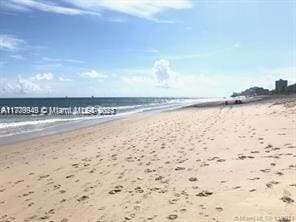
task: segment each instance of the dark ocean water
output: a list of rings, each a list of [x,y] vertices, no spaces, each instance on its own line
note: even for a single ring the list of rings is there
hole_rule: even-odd
[[[101,115],[93,115],[89,116],[81,115],[41,115],[37,114],[27,115],[6,115],[0,114],[0,143],[4,141],[9,141],[9,138],[13,136],[14,140],[20,138],[35,134],[46,135],[46,132],[61,132],[102,122],[120,118],[141,113],[162,111],[167,110],[174,109],[202,102],[208,101],[211,99],[195,98],[123,98],[125,97],[117,98],[108,97],[110,98],[0,98],[0,109],[4,107],[38,107],[39,109],[42,107],[58,107],[62,108],[69,107],[73,108],[76,107],[108,107],[116,109],[117,111],[116,115],[109,116]]]

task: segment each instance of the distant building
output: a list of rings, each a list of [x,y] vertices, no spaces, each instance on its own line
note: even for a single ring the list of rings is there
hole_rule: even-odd
[[[282,93],[286,91],[288,85],[288,81],[286,80],[279,79],[281,80],[277,80],[275,83],[275,89],[276,93]]]
[[[236,97],[240,96],[240,93],[234,92],[233,93],[231,96],[232,97]]]
[[[260,96],[264,95],[281,94],[295,94],[296,92],[296,83],[293,84],[288,86],[288,81],[286,80],[281,79],[276,81],[275,82],[275,89],[271,91],[268,90],[261,87],[252,87],[243,91],[239,93],[235,92],[231,95],[231,97],[246,96],[244,97]]]
[[[267,89],[265,89],[261,87],[252,87],[242,92],[241,94],[245,96],[254,96],[265,95],[269,94],[269,90]]]
[[[287,91],[288,94],[291,94],[296,93],[296,83],[288,86],[286,91]]]
[[[267,95],[271,93],[270,92],[268,89],[265,89],[261,87],[252,87],[250,88],[245,90],[239,93],[233,93],[231,97],[244,96],[248,97],[255,96]]]

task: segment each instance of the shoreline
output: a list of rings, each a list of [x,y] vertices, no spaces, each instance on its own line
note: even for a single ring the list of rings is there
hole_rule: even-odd
[[[44,137],[52,135],[57,135],[57,134],[70,132],[98,125],[123,119],[132,118],[137,116],[146,115],[180,109],[191,106],[191,104],[175,106],[170,106],[170,104],[166,104],[167,108],[162,108],[162,106],[158,107],[154,107],[144,111],[136,112],[137,110],[125,113],[121,113],[117,115],[106,116],[101,118],[97,118],[90,120],[86,119],[77,121],[71,121],[63,123],[50,126],[42,129],[26,132],[15,134],[13,135],[0,137],[1,141],[0,140],[0,145],[7,145],[38,138],[40,137]],[[201,101],[197,103],[208,103]]]
[[[55,132],[51,134],[42,135],[38,135],[35,137],[24,139],[18,141],[6,143],[0,143],[0,152],[2,147],[11,146],[16,146],[23,143],[28,143],[45,139],[49,139],[51,138],[67,136],[67,134],[72,135],[70,134],[75,134],[81,132],[83,133],[88,131],[92,131],[96,129],[97,128],[103,128],[115,122],[140,118],[144,118],[150,115],[154,115],[156,113],[142,113],[144,114],[140,114],[133,116],[128,116],[123,118],[113,119],[112,119],[98,123],[93,124],[88,126],[80,127],[76,129],[70,129],[66,131],[59,132]]]

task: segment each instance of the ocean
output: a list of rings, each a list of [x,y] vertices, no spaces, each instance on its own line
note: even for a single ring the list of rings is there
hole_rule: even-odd
[[[0,98],[0,126],[0,144],[4,144],[56,133],[68,131],[81,128],[108,121],[127,117],[133,115],[137,115],[143,113],[159,112],[183,107],[198,103],[209,101],[214,99],[200,98],[143,98],[119,97],[99,98],[93,97],[95,98]],[[47,107],[68,108],[73,109],[78,107],[83,108],[87,107],[104,108],[111,108],[117,111],[115,115],[85,115],[73,113],[66,115],[59,115],[39,113],[26,113],[26,115],[12,112],[8,114],[7,110],[12,107],[28,107],[31,109],[42,109],[42,107]]]

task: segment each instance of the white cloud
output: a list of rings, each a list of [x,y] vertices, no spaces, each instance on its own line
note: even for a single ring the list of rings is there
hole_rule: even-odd
[[[21,76],[18,76],[16,80],[12,80],[2,79],[0,82],[0,95],[25,95],[29,94],[31,95],[37,93],[41,91],[41,87],[40,86],[29,79],[22,78]]]
[[[18,50],[21,45],[25,43],[25,41],[21,39],[20,39],[13,35],[1,34],[0,35],[0,49],[14,51],[14,50]]]
[[[168,88],[171,87],[172,84],[177,81],[177,75],[171,69],[170,64],[168,60],[161,59],[156,61],[155,61],[152,73],[156,81],[156,85],[160,87]]]
[[[80,74],[82,77],[96,79],[102,79],[107,78],[107,75],[100,73],[99,73],[95,70],[89,70],[91,71],[84,72]]]
[[[169,61],[164,59],[160,59],[160,60],[155,61],[154,66],[152,70],[152,75],[154,79],[155,86],[165,88],[170,88],[181,89],[185,87],[191,87],[192,85],[196,85],[196,82],[201,81],[207,81],[205,82],[209,83],[211,82],[203,75],[197,75],[183,74],[173,71],[172,69]]]
[[[73,80],[69,78],[65,78],[61,76],[58,78],[59,81],[64,82],[69,82],[73,81]]]
[[[33,10],[37,10],[47,12],[68,15],[81,15],[85,14],[96,15],[101,15],[102,10],[107,10],[114,11],[134,16],[151,20],[156,22],[165,23],[173,23],[170,21],[162,20],[155,17],[157,15],[165,11],[172,9],[184,9],[191,8],[192,4],[190,0],[173,0],[167,1],[157,0],[153,1],[149,0],[63,0],[63,2],[67,4],[67,7],[61,2],[58,4],[48,0],[39,1],[35,0],[8,0],[1,2],[2,7],[17,11],[24,11],[28,12]],[[118,20],[122,23],[122,19]],[[72,4],[72,7],[68,6]],[[117,23],[118,19],[114,21],[116,21]]]
[[[159,20],[154,17],[160,13],[170,9],[184,9],[193,7],[189,0],[175,0],[165,1],[159,0],[155,1],[147,0],[135,0],[137,1],[129,0],[99,0],[101,1],[95,0],[64,0],[79,7],[89,10],[94,10],[99,12],[102,10],[110,10],[119,12],[138,17],[142,18],[149,19],[162,22]]]
[[[17,80],[17,84],[16,87],[20,92],[25,94],[29,93],[33,93],[37,92],[41,90],[39,85],[27,79],[24,79],[19,76]]]
[[[40,81],[41,80],[46,80],[50,81],[48,80],[53,80],[53,74],[51,73],[40,73],[36,74],[33,78],[32,76],[32,80],[36,80]]]
[[[9,1],[1,2],[1,5],[0,6],[5,7],[3,8],[9,9],[15,11],[28,11],[26,12],[31,11],[28,8],[18,4],[12,2],[8,0]]]
[[[183,74],[176,72],[172,69],[169,61],[164,59],[156,60],[153,67],[150,71],[145,69],[139,71],[136,69],[130,69],[129,73],[134,73],[131,77],[122,77],[121,79],[127,83],[136,87],[147,86],[151,86],[170,89],[178,89],[183,90],[189,88],[195,88],[199,84],[210,86],[215,86],[215,82],[209,77],[203,74],[198,74],[194,75],[188,74]]]
[[[94,14],[99,15],[99,13],[97,12],[93,12],[79,9],[75,8],[65,7],[52,3],[54,2],[49,1],[45,1],[27,0],[7,0],[2,2],[2,5],[7,8],[14,9],[12,10],[24,11],[37,10],[41,11],[54,13],[68,15],[75,15],[90,14]]]
[[[5,96],[9,97],[14,96],[38,96],[43,95],[50,96],[55,95],[60,96],[65,87],[67,87],[70,85],[66,82],[72,82],[73,80],[69,78],[65,78],[63,75],[57,76],[59,77],[54,78],[54,74],[50,73],[39,73],[34,75],[24,77],[20,75],[16,77],[0,78],[0,97],[5,97]],[[70,89],[75,93],[75,88]]]

